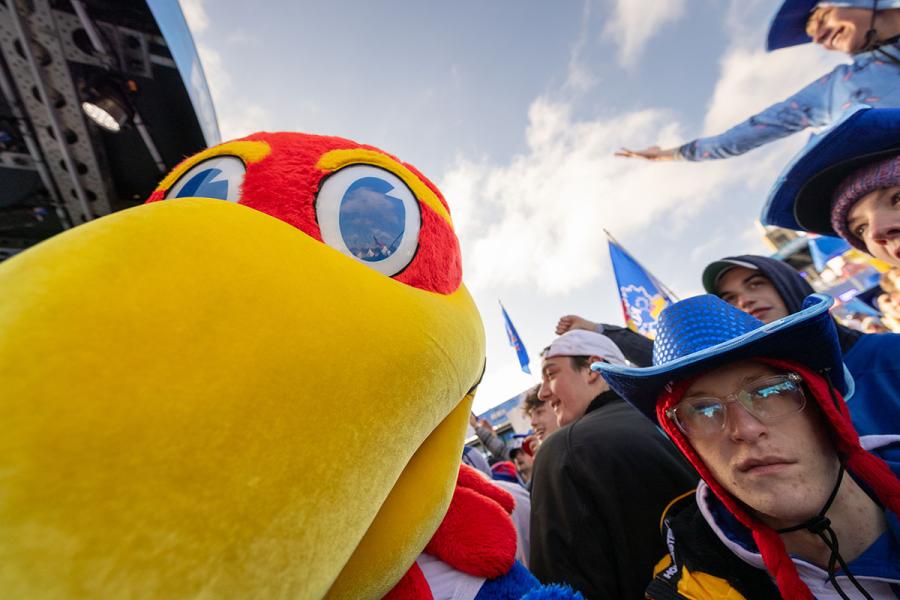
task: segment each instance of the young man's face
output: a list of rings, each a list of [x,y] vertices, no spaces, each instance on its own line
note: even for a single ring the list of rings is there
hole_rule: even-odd
[[[900,268],[900,185],[873,191],[866,195],[855,204],[848,214],[848,230],[862,240],[869,252],[875,257]]]
[[[541,443],[548,436],[559,428],[557,421],[556,416],[545,400],[543,403],[533,408],[529,413],[530,419],[530,425],[535,436]]]
[[[587,367],[580,369],[575,369],[570,356],[557,356],[542,359],[542,381],[538,394],[539,399],[544,400],[555,413],[559,426],[564,426],[576,420],[584,415],[590,402],[603,390],[599,384],[602,380],[598,374],[592,371]],[[591,360],[600,360],[597,356]]]
[[[807,399],[805,407],[772,423],[763,423],[736,402],[727,404],[725,426],[721,432],[707,437],[689,437],[690,443],[716,479],[735,497],[755,511],[764,522],[776,528],[792,525],[816,515],[824,504],[836,483],[839,461],[813,399]],[[766,366],[749,361],[742,361],[709,372],[697,379],[686,392],[685,398],[714,396],[724,398],[741,388],[752,386],[754,381],[780,373]]]
[[[513,460],[518,473],[523,482],[527,483],[530,479],[532,471],[533,462],[533,458],[523,451],[519,451],[514,455]]]
[[[815,10],[808,21],[806,30],[815,43],[827,49],[848,53],[854,53],[863,49],[866,44],[866,33],[869,29],[871,23],[872,11],[867,9],[828,6],[824,5]]]
[[[716,286],[718,295],[724,300],[730,304],[766,323],[772,322],[789,314],[780,295],[770,280],[758,271],[742,267],[736,266],[726,271],[720,278]]]

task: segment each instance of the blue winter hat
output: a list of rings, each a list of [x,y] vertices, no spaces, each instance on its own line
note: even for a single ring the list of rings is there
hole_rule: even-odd
[[[806,34],[806,25],[811,12],[820,4],[824,4],[839,7],[874,9],[900,8],[900,0],[836,0],[832,1],[810,0],[785,0],[782,4],[770,22],[766,47],[767,51],[771,51],[781,48],[808,43],[813,40]]]
[[[763,224],[808,231],[831,236],[839,236],[831,224],[831,210],[835,192],[843,180],[861,166],[900,153],[900,108],[873,108],[864,104],[846,112],[838,122],[821,134],[813,138],[780,175],[770,193],[760,218]]]
[[[653,367],[635,368],[594,362],[590,368],[601,373],[612,389],[651,420],[657,423],[656,404],[661,393],[669,383],[702,373],[736,361],[761,357],[783,359],[800,363],[816,371],[825,371],[835,387],[845,396],[849,395],[849,381],[845,375],[835,324],[828,311],[834,302],[831,297],[815,293],[807,298],[802,309],[781,319],[766,324],[713,295],[696,296],[671,305],[662,311],[658,323],[653,355]]]

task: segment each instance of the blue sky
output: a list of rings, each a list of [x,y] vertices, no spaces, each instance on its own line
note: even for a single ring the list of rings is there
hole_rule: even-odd
[[[729,254],[766,251],[754,223],[771,182],[808,135],[800,134],[735,159],[703,163],[658,164],[612,157],[616,148],[674,144],[719,131],[799,89],[844,58],[808,45],[767,54],[762,51],[765,28],[778,0],[602,0],[579,2],[494,1],[420,2],[240,2],[229,0],[182,0],[182,5],[200,50],[225,140],[260,130],[289,130],[338,135],[380,147],[414,164],[440,186],[450,204],[464,253],[464,278],[481,311],[487,334],[488,370],[475,402],[479,412],[511,397],[538,379],[523,374],[505,335],[497,300],[502,299],[532,357],[532,371],[539,371],[538,351],[552,340],[556,319],[569,312],[616,324],[623,323],[602,229],[607,227],[644,265],[682,297],[701,292],[699,274],[708,262]]]

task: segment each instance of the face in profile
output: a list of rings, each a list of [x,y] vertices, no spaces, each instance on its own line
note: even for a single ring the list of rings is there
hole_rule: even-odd
[[[774,321],[788,315],[787,309],[779,293],[770,280],[757,270],[736,266],[723,273],[716,285],[718,296],[728,303],[766,323]]]
[[[553,410],[560,428],[582,417],[596,394],[590,384],[600,376],[586,367],[580,370],[574,366],[571,357],[565,356],[555,356],[542,360],[542,381],[538,396]]]
[[[867,9],[827,6],[818,7],[811,15],[807,23],[806,32],[812,38],[813,42],[829,50],[844,52],[850,54],[863,50],[866,45],[866,33],[871,25],[872,11]]]
[[[557,421],[556,416],[550,408],[546,401],[531,409],[529,414],[530,418],[530,425],[535,437],[541,442],[548,436],[559,428]]]
[[[729,493],[752,509],[760,519],[777,528],[803,521],[817,514],[836,483],[839,461],[814,401],[804,397],[799,381],[793,387],[785,383],[787,374],[753,361],[742,361],[709,372],[698,378],[688,389],[679,404],[693,402],[696,410],[722,424],[721,429],[707,425],[702,435],[685,432],[692,446],[715,478]],[[735,399],[739,390],[752,393],[743,400],[767,398],[751,405],[758,415],[752,414],[740,401],[726,402],[720,420],[713,409],[716,405],[715,399]]]
[[[900,185],[873,191],[861,198],[849,211],[847,219],[848,230],[864,243],[870,254],[896,267],[900,267]]]

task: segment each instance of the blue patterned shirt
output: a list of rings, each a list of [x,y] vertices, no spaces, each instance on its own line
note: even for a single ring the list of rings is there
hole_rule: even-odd
[[[696,161],[726,158],[742,154],[757,147],[810,127],[823,127],[835,122],[847,108],[857,104],[864,104],[876,107],[900,107],[900,66],[886,57],[885,52],[900,60],[900,41],[877,49],[855,55],[852,63],[837,66],[834,70],[805,87],[789,98],[773,105],[719,135],[697,139],[681,146],[677,151],[685,160]]]

